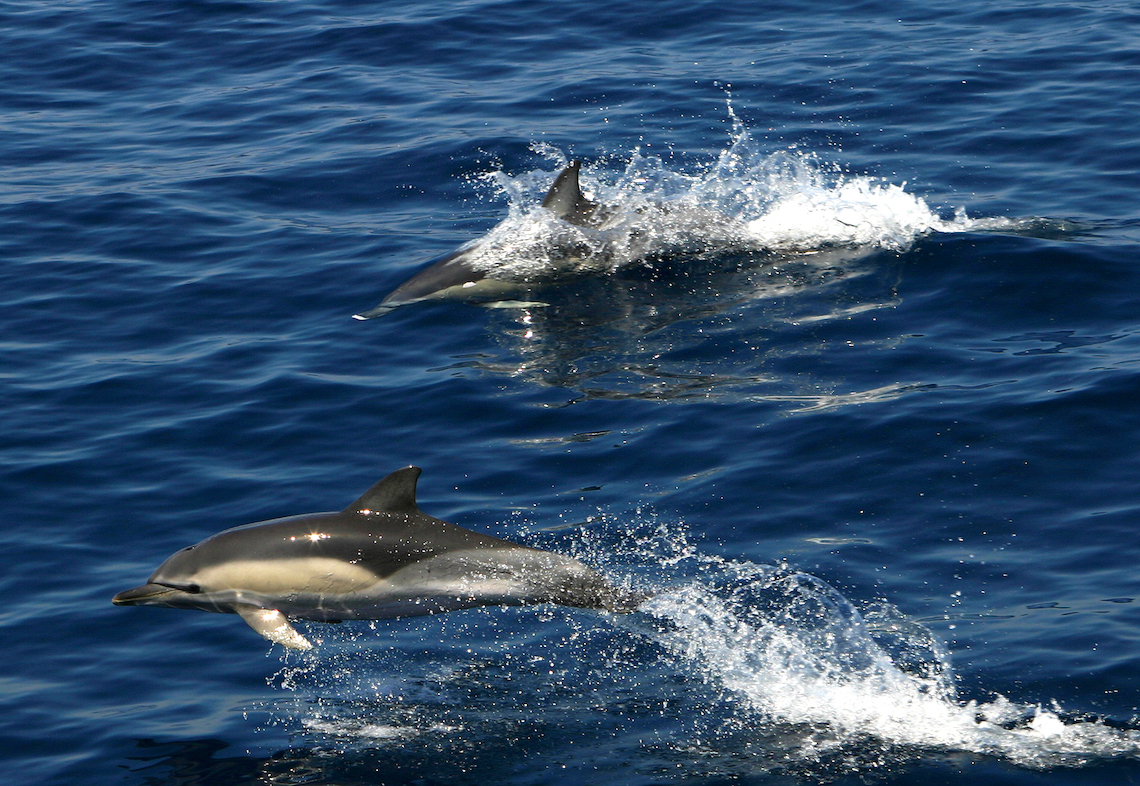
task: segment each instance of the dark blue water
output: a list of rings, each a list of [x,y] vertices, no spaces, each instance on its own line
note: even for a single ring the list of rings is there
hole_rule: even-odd
[[[4,676],[0,676],[0,754],[8,781],[39,784],[470,783],[1119,783],[1140,780],[1140,417],[1139,14],[1132,3],[576,3],[83,2],[0,5],[0,299]],[[460,525],[580,557],[615,579],[660,593],[632,616],[551,607],[491,608],[399,621],[298,625],[319,647],[298,655],[259,639],[237,616],[111,606],[113,593],[139,584],[172,552],[227,527],[278,516],[341,508],[389,470],[421,465],[420,506]],[[499,308],[454,301],[410,305],[371,322],[352,321],[433,257],[490,230],[514,244],[512,262],[547,285]],[[554,262],[537,201],[568,157],[584,159],[583,181],[650,245],[623,255],[608,238],[607,266],[563,281],[542,279]]]

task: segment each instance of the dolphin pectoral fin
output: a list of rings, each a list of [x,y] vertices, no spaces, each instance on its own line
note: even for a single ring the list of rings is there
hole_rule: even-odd
[[[312,649],[313,645],[303,636],[296,631],[282,613],[275,609],[267,609],[249,605],[240,605],[235,605],[235,611],[259,634],[271,642],[277,643],[291,649],[302,650]]]

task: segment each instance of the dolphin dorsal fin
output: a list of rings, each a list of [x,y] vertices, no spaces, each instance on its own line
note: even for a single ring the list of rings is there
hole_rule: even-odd
[[[593,223],[594,213],[598,207],[596,203],[584,197],[580,189],[579,178],[581,164],[580,160],[572,160],[556,178],[542,203],[542,207],[549,209],[559,218],[573,224],[586,225]]]
[[[378,482],[362,495],[344,511],[345,513],[374,512],[413,513],[418,511],[416,500],[416,484],[422,470],[415,466],[409,466],[390,474]]]

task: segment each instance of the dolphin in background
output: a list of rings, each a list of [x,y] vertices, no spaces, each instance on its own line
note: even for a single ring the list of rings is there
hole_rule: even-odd
[[[391,292],[373,309],[353,316],[360,321],[380,316],[397,307],[422,300],[451,298],[470,299],[490,299],[519,289],[519,283],[488,277],[486,270],[470,264],[485,240],[481,238],[469,242],[435,261]],[[580,226],[595,226],[605,218],[605,211],[582,194],[579,179],[581,164],[580,160],[573,160],[558,174],[541,205],[563,221]]]
[[[228,529],[174,554],[158,567],[146,584],[114,595],[113,604],[127,606],[161,606],[238,614],[262,637],[291,649],[308,650],[313,645],[291,626],[290,618],[331,622],[349,619],[383,619],[424,615],[488,605],[527,605],[547,603],[622,613],[632,612],[646,596],[617,589],[595,571],[574,559],[471,531],[424,514],[417,507],[415,495],[420,469],[411,465],[385,477],[342,511],[293,516]]]

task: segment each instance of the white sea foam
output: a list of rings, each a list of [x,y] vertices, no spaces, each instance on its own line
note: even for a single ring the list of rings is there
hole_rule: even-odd
[[[565,689],[561,700],[573,706],[581,685],[591,685],[590,705],[633,702],[648,707],[682,701],[689,716],[704,724],[677,747],[755,753],[760,771],[775,766],[811,772],[839,765],[856,771],[954,754],[988,756],[1033,769],[1080,765],[1117,757],[1140,757],[1140,731],[1006,696],[979,698],[960,695],[946,648],[929,629],[883,601],[858,608],[827,582],[785,566],[762,565],[703,554],[675,527],[664,525],[636,533],[582,534],[577,556],[599,562],[616,558],[649,568],[656,580],[669,585],[643,603],[636,614],[592,617],[586,612],[539,611],[538,626],[520,637],[504,627],[501,642],[483,636],[501,614],[493,609],[426,622],[433,641],[453,642],[425,660],[415,650],[373,645],[378,625],[328,628],[326,647],[281,656],[288,662],[272,680],[288,690],[316,693],[302,708],[301,728],[324,746],[398,747],[426,739],[460,746],[511,726],[536,724],[559,711],[547,701],[555,682]],[[566,614],[581,627],[546,640],[538,632]],[[677,688],[678,673],[699,679],[714,692]]]
[[[946,652],[928,630],[883,604],[862,615],[833,588],[813,577],[750,564],[724,563],[714,587],[701,581],[678,587],[648,600],[640,610],[667,624],[653,636],[680,660],[726,691],[758,728],[775,723],[802,728],[797,754],[808,761],[869,738],[903,750],[922,749],[990,755],[1035,768],[1082,764],[1097,758],[1140,755],[1140,731],[1112,728],[1099,721],[1066,719],[1060,708],[1021,704],[1001,696],[987,703],[958,698]]]
[[[808,153],[795,150],[768,152],[761,149],[746,129],[738,125],[732,142],[711,165],[695,174],[671,170],[664,160],[635,150],[619,172],[600,164],[586,164],[581,175],[584,190],[604,208],[605,220],[596,226],[582,227],[564,223],[537,206],[550,183],[552,173],[540,170],[513,177],[498,171],[485,177],[510,203],[510,215],[488,234],[469,263],[505,279],[530,279],[570,273],[612,271],[628,266],[713,253],[742,254],[810,254],[829,249],[904,251],[922,237],[937,232],[1016,230],[1016,222],[1004,219],[970,219],[961,207],[945,218],[905,187],[868,176],[848,174]],[[560,167],[568,163],[561,151],[541,148]]]
[[[876,183],[867,178],[858,178],[828,187],[811,186],[779,199],[761,216],[748,222],[747,228],[763,246],[772,249],[809,252],[825,246],[844,245],[903,250],[921,235],[934,231],[956,231],[959,225],[939,219],[921,198],[908,193],[900,186]]]

